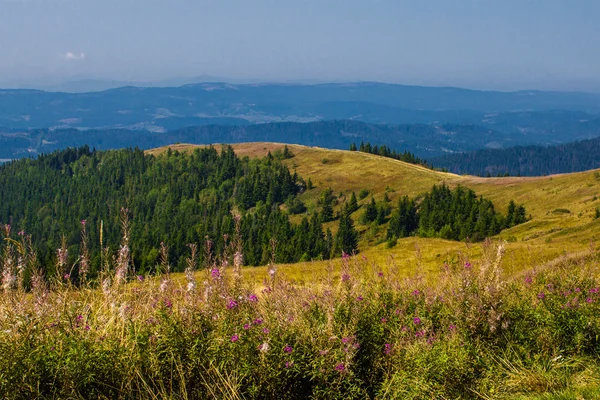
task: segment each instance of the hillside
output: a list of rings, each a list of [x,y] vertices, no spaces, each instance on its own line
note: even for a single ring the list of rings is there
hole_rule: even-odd
[[[94,271],[100,271],[103,257],[102,246],[119,248],[127,237],[136,270],[143,273],[153,272],[162,258],[161,249],[167,245],[174,270],[183,271],[189,243],[203,244],[207,237],[212,240],[217,254],[230,246],[228,239],[240,235],[243,243],[236,251],[244,253],[244,265],[289,264],[285,269],[298,278],[314,279],[303,270],[324,273],[329,258],[358,250],[362,256],[384,265],[387,261],[397,264],[400,274],[409,275],[419,270],[438,271],[445,263],[455,263],[463,257],[477,258],[483,249],[480,243],[468,244],[464,240],[479,242],[489,236],[507,241],[507,269],[516,271],[541,260],[550,260],[563,253],[581,251],[597,240],[600,175],[598,171],[530,178],[481,178],[445,173],[368,153],[264,142],[257,142],[220,148],[183,144],[146,151],[134,150],[95,151],[84,147],[11,162],[0,167],[0,222],[12,224],[13,232],[24,231],[31,235],[41,266],[51,270],[57,248],[64,247],[73,263],[82,250],[81,221],[87,220],[90,261]],[[119,226],[132,217],[128,232],[121,234]],[[257,268],[248,273],[259,276],[265,269]],[[105,241],[100,246],[100,226]],[[277,240],[274,256],[271,239]],[[118,214],[121,208],[128,209],[123,216]],[[239,227],[233,220],[239,216]]]
[[[482,178],[444,173],[370,154],[292,145],[291,149],[295,156],[284,162],[306,179],[310,178],[318,189],[332,188],[335,193],[342,193],[347,196],[353,191],[368,190],[379,201],[387,193],[393,205],[403,195],[416,196],[430,189],[433,184],[444,182],[452,186],[462,185],[492,200],[499,209],[505,209],[511,199],[524,204],[532,220],[503,232],[496,238],[506,240],[506,267],[514,272],[553,259],[563,254],[586,250],[600,239],[600,219],[594,219],[596,208],[600,206],[600,175],[595,171],[539,177]],[[459,255],[477,258],[481,251],[481,246],[437,239],[411,237],[398,240],[398,244],[389,250],[385,243],[377,244],[376,238],[363,240],[359,245],[362,254],[372,261],[381,264],[393,262],[403,274],[412,274],[420,270],[438,272],[445,262],[457,262]],[[299,279],[312,279],[325,273],[325,263],[315,262],[309,264],[299,264],[280,266],[280,270]],[[283,148],[283,144],[271,143],[246,143],[232,146],[240,156],[260,157]],[[309,205],[315,203],[320,189],[303,193],[299,198]],[[263,277],[266,270],[257,267],[248,273]],[[171,148],[183,151],[196,147],[191,145],[178,145]],[[364,234],[370,227],[358,225],[358,229]],[[152,154],[159,154],[165,149],[154,149]],[[360,209],[353,216],[356,221],[360,215]],[[358,203],[365,205],[369,198]]]
[[[547,147],[541,146],[522,146],[504,149],[484,149],[471,152],[447,155],[430,159],[430,163],[439,168],[444,168],[454,173],[484,176],[502,176],[507,174],[513,176],[536,176],[560,173],[576,172],[600,168],[600,139],[597,138]]]

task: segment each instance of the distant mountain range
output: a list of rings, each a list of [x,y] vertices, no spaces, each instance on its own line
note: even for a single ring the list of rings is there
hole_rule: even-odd
[[[455,88],[409,86],[378,83],[339,83],[308,85],[304,84],[238,84],[207,82],[176,87],[124,87],[97,92],[81,93],[48,92],[37,90],[0,90],[0,125],[10,129],[63,128],[67,127],[80,129],[109,128],[137,129],[159,132],[190,126],[217,124],[228,125],[243,125],[274,122],[308,122],[346,119],[379,124],[445,124],[475,124],[510,133],[521,133],[523,137],[542,135],[554,137],[557,142],[576,139],[571,137],[564,138],[563,131],[579,130],[579,125],[600,115],[600,94],[569,92],[520,91],[516,92],[479,91]],[[528,143],[537,143],[538,139],[534,136]]]
[[[600,137],[600,93],[523,91],[515,92],[480,91],[454,88],[409,86],[368,82],[315,84],[238,84],[215,82],[205,82],[174,87],[121,87],[97,92],[73,93],[10,89],[0,90],[0,160],[31,156],[71,146],[89,145],[101,149],[131,147],[150,148],[180,142],[203,144],[254,141],[282,142],[345,149],[352,143],[368,142],[387,146],[398,151],[406,150],[453,171],[480,174],[530,174],[574,171],[594,164],[589,157],[577,156],[577,161],[561,158],[557,168],[541,165],[537,160],[559,160],[557,154],[584,151],[584,145],[569,145],[565,147],[544,147]],[[491,150],[531,145],[542,146],[513,149],[504,152]],[[80,87],[93,87],[94,82],[82,81]],[[198,77],[205,81],[212,77]],[[105,82],[97,82],[100,88]]]

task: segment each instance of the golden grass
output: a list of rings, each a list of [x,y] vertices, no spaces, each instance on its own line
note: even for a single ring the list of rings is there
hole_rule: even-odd
[[[284,162],[306,180],[311,179],[315,187],[299,196],[307,205],[310,211],[315,209],[315,203],[322,190],[331,187],[336,195],[341,194],[340,204],[349,196],[352,191],[369,190],[377,200],[381,200],[386,192],[394,205],[399,197],[405,195],[416,196],[429,190],[433,184],[444,182],[451,186],[461,185],[472,189],[478,194],[490,199],[504,214],[511,199],[524,204],[532,219],[524,224],[504,231],[495,238],[507,240],[505,266],[511,273],[543,263],[570,252],[577,252],[595,245],[600,235],[600,219],[594,219],[596,207],[600,206],[600,180],[594,171],[538,177],[483,178],[445,173],[371,154],[296,145],[287,145],[295,156]],[[376,245],[376,240],[361,234],[360,250],[368,259],[381,265],[392,261],[410,275],[420,271],[425,273],[440,271],[446,261],[456,260],[460,257],[478,258],[481,252],[478,244],[473,245],[436,239],[411,238],[401,239],[395,247],[388,249],[385,244]],[[278,266],[279,270],[288,276],[304,282],[325,274],[328,262],[312,262]],[[231,145],[239,156],[260,157],[284,147],[282,143],[244,143]],[[198,145],[179,144],[170,146],[172,150],[191,151]],[[266,275],[265,268],[252,268],[246,272],[257,277]],[[159,148],[147,152],[158,156],[167,148]],[[357,224],[357,229],[365,233],[369,228]],[[325,225],[334,230],[338,222],[333,222]],[[380,230],[380,235],[384,235],[386,230],[384,225]],[[363,210],[359,210],[353,217],[358,217]],[[360,204],[370,200],[367,196]],[[567,209],[569,213],[560,210]]]

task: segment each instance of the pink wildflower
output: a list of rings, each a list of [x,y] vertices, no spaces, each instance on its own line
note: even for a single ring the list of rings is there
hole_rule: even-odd
[[[392,349],[392,345],[388,343],[384,344],[384,354],[388,355],[390,354]]]
[[[229,300],[229,301],[226,307],[228,308],[226,309],[232,309],[236,307],[237,306],[237,302],[233,300]]]

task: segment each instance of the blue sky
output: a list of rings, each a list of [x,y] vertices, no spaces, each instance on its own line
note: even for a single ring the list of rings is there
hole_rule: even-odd
[[[0,82],[68,80],[86,78],[144,81],[208,75],[240,80],[252,79],[275,81],[301,80],[332,81],[367,80],[426,85],[444,85],[507,90],[536,88],[547,89],[600,91],[600,23],[600,0],[295,0],[0,0]]]

